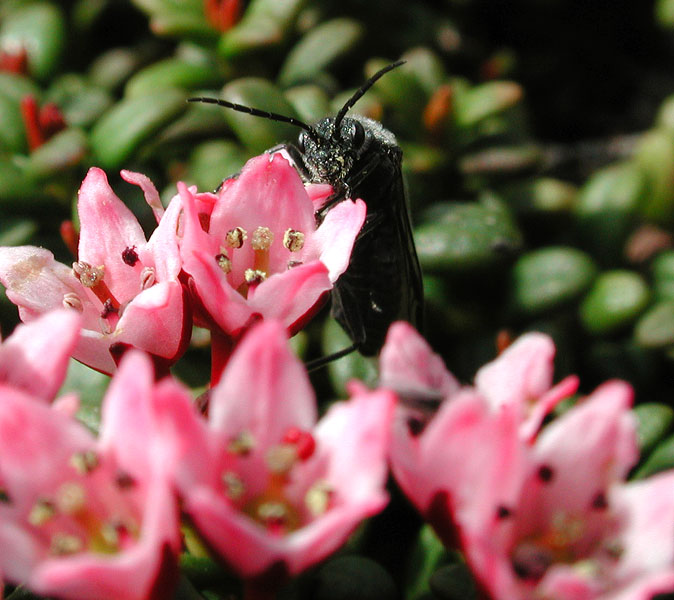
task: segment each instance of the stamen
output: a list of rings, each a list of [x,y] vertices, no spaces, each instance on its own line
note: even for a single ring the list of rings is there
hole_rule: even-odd
[[[293,260],[289,260],[287,263],[287,269],[289,270],[303,264],[303,261]]]
[[[263,279],[257,279],[254,283],[258,283],[264,279],[269,272],[269,250],[274,238],[272,231],[267,227],[259,226],[252,235],[251,245],[254,250],[254,257],[253,270],[264,275]],[[249,281],[248,284],[253,283]]]
[[[102,319],[106,319],[111,316],[109,315],[116,314],[119,312],[117,307],[115,307],[111,299],[107,298],[103,305],[103,309],[100,315]]]
[[[246,269],[244,273],[244,279],[248,285],[256,285],[260,283],[266,279],[266,272],[261,270],[253,269]]]
[[[239,475],[231,471],[228,471],[222,474],[222,480],[225,487],[225,495],[232,500],[238,500],[242,498],[246,490],[245,484]]]
[[[139,258],[138,254],[136,250],[136,246],[135,245],[131,247],[126,247],[122,254],[122,258],[123,262],[129,266],[133,267],[138,262]]]
[[[118,530],[118,527],[116,523],[105,523],[100,530],[100,534],[106,546],[116,549],[119,545],[120,538]]]
[[[96,452],[92,450],[87,450],[73,454],[70,460],[70,463],[79,474],[84,475],[88,474],[98,466],[99,462],[98,456]]]
[[[77,483],[71,482],[67,482],[60,487],[57,494],[57,506],[60,511],[66,514],[73,514],[81,510],[86,505],[86,492],[83,486]]]
[[[64,294],[62,302],[64,308],[73,309],[79,312],[83,312],[83,306],[82,301],[77,294],[71,292]]]
[[[305,235],[300,231],[289,228],[285,231],[283,241],[283,245],[291,252],[295,252],[299,251],[303,248],[305,240]]]
[[[54,505],[50,500],[44,499],[38,499],[38,500],[29,512],[27,519],[30,524],[37,527],[43,525],[48,522],[51,518],[55,516],[56,512]]]
[[[88,263],[81,261],[73,263],[73,270],[74,274],[84,287],[89,288],[101,302],[104,306],[109,299],[111,308],[106,310],[106,317],[116,311],[112,309],[119,310],[120,304],[113,295],[104,281],[105,267],[102,265],[98,267],[93,267]]]
[[[317,517],[323,514],[327,511],[334,496],[334,491],[327,481],[318,481],[308,490],[305,496],[305,504],[313,516]]]
[[[9,504],[11,503],[11,499],[7,491],[3,489],[0,489],[0,503],[5,504]]]
[[[225,240],[226,243],[229,247],[237,249],[242,247],[244,241],[247,237],[247,231],[241,227],[236,227],[226,233]]]
[[[273,232],[267,227],[258,226],[252,235],[251,244],[254,250],[262,250],[266,251],[270,248],[274,238]]]
[[[141,273],[140,279],[141,283],[141,289],[144,290],[148,289],[154,285],[156,281],[156,273],[154,267],[144,267]]]
[[[280,444],[269,449],[266,454],[265,461],[270,472],[274,474],[284,474],[288,472],[297,461],[298,457],[298,452],[296,447],[291,444]]]
[[[272,529],[279,529],[284,526],[288,514],[285,505],[279,502],[271,501],[267,501],[258,505],[257,510],[257,516],[259,520]]]
[[[83,543],[77,536],[61,533],[56,533],[52,539],[50,550],[51,553],[55,555],[68,555],[76,553],[83,549]]]
[[[75,275],[82,285],[88,288],[95,288],[103,279],[105,270],[103,265],[97,268],[83,261],[73,262],[72,268]]]
[[[226,274],[230,273],[232,269],[232,262],[227,255],[223,252],[219,253],[221,254],[216,255],[215,259],[218,265],[222,271]]]
[[[228,445],[228,450],[232,453],[238,455],[245,456],[249,454],[255,446],[255,440],[251,432],[246,430],[240,432],[237,436],[230,441]]]

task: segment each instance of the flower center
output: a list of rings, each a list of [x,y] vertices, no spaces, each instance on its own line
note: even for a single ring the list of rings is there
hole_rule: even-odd
[[[248,293],[272,274],[271,257],[270,251],[275,240],[274,232],[268,227],[259,225],[250,235],[249,244],[253,251],[253,262],[243,269],[243,280],[235,288],[244,298],[248,298]],[[227,275],[232,272],[236,252],[241,249],[249,238],[249,232],[242,227],[237,226],[226,233],[223,242],[214,258],[221,270]],[[285,231],[282,242],[285,249],[291,253],[297,253],[303,249],[305,242],[305,234],[295,229],[290,228]],[[300,265],[302,261],[294,259],[287,261],[287,267],[291,268]]]
[[[289,485],[291,481],[296,482],[292,476],[293,470],[315,454],[316,442],[311,433],[296,427],[291,427],[286,431],[279,444],[269,447],[265,453],[262,465],[263,472],[259,472],[260,462],[256,460],[248,463],[255,473],[245,471],[244,465],[239,472],[228,468],[223,474],[221,478],[225,494],[242,512],[262,526],[273,535],[285,535],[303,526],[305,522],[321,515],[329,509],[334,496],[331,486],[324,480],[317,478],[308,488],[303,497],[298,498]],[[255,447],[255,440],[250,432],[244,431],[230,441],[228,449],[243,458],[247,458]],[[263,478],[267,486],[261,491],[252,495],[248,490],[252,487],[246,483],[247,478],[257,481]]]
[[[39,497],[31,507],[26,518],[29,525],[39,531],[39,535],[49,540],[49,551],[54,555],[68,555],[86,551],[102,554],[110,554],[117,553],[137,538],[139,529],[135,520],[129,514],[126,499],[120,495],[115,503],[115,513],[111,514],[105,507],[110,505],[109,499],[115,497],[123,489],[113,481],[110,487],[101,490],[100,483],[105,487],[105,482],[101,479],[96,487],[88,486],[85,478],[98,468],[98,456],[92,450],[72,455],[70,464],[76,473],[82,477],[64,481],[52,494]]]

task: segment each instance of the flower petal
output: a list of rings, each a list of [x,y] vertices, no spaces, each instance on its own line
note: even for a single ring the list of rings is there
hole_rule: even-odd
[[[316,422],[315,396],[303,363],[289,350],[285,328],[277,321],[263,321],[252,328],[237,348],[226,368],[219,384],[212,390],[209,411],[209,420],[211,427],[226,439],[236,436],[243,431],[250,432],[261,450],[279,442],[290,426],[311,430]]]
[[[367,211],[367,207],[362,200],[344,200],[329,210],[324,220],[313,237],[312,242],[317,250],[321,260],[328,268],[330,280],[333,284],[348,267],[354,243],[364,223]]]
[[[142,228],[133,214],[115,194],[109,186],[106,175],[101,169],[92,167],[83,182],[78,195],[78,211],[80,223],[80,232],[78,260],[86,262],[95,267],[105,265],[104,278],[120,302],[125,302],[134,297],[138,291],[138,278],[129,276],[134,272],[122,259],[125,248],[145,246],[146,241]]]
[[[19,325],[10,337],[5,340],[0,347],[0,381],[19,388],[46,401],[53,400],[65,377],[68,366],[69,357],[74,349],[79,337],[81,318],[77,311],[61,309],[50,312],[25,325]]]

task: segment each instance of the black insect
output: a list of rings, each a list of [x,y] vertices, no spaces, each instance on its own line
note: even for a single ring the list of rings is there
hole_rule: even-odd
[[[360,87],[334,117],[326,117],[311,127],[297,119],[217,99],[207,98],[193,98],[189,100],[212,103],[256,116],[293,124],[303,129],[296,145],[286,143],[269,151],[285,149],[306,182],[327,183],[333,187],[333,193],[316,214],[318,223],[335,204],[349,198],[362,198],[367,204],[367,217],[354,245],[349,267],[338,280],[332,290],[332,314],[350,336],[353,345],[338,353],[309,364],[315,368],[356,349],[366,356],[376,355],[383,344],[389,325],[396,320],[406,320],[420,328],[422,320],[423,291],[420,268],[415,249],[401,169],[402,153],[393,134],[376,121],[359,115],[345,115],[379,78],[405,61],[399,61],[380,70]]]

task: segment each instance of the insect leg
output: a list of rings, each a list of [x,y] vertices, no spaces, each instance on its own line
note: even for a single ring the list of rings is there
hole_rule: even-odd
[[[294,166],[304,181],[309,182],[311,178],[311,173],[305,164],[304,157],[300,150],[293,144],[288,143],[283,143],[266,150],[266,153],[272,154],[278,152],[285,152],[291,160]]]
[[[350,354],[358,349],[358,344],[355,343],[350,346],[329,355],[317,358],[307,362],[305,366],[308,372],[312,372],[326,365],[331,362],[349,354]]]

